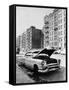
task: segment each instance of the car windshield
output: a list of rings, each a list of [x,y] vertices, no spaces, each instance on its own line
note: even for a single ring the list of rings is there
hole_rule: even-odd
[[[32,57],[35,59],[40,59],[44,60],[50,57],[44,55],[40,55],[38,56]]]

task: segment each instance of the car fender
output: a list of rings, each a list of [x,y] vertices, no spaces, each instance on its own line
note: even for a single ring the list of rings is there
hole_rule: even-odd
[[[41,64],[42,60],[35,59],[28,57],[30,58],[25,58],[25,65],[30,68],[33,69],[35,64],[36,65],[37,65],[39,69],[41,66]]]

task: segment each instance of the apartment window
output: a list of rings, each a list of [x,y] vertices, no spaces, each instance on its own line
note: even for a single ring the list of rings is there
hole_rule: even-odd
[[[61,36],[63,34],[62,30],[61,32]]]
[[[52,34],[53,36],[53,31]]]
[[[66,36],[64,36],[64,41],[66,41]]]
[[[45,34],[49,34],[49,31],[48,31],[46,32],[45,33]]]
[[[49,38],[49,36],[46,36],[46,38]]]
[[[49,43],[49,41],[46,41],[46,43]]]
[[[57,37],[54,37],[54,40],[57,40]]]
[[[59,42],[61,42],[61,38],[59,38]]]
[[[58,24],[58,22],[53,23],[55,24],[56,27]]]
[[[46,20],[45,24],[49,24],[48,20],[47,22]]]
[[[64,28],[66,28],[66,23],[64,23]]]
[[[66,43],[64,43],[64,47],[66,48]]]
[[[52,39],[53,41],[53,36]]]
[[[53,43],[52,41],[52,45],[53,47]]]
[[[58,13],[58,18],[61,18],[62,16],[61,12],[59,15]]]
[[[52,41],[52,37],[50,37],[51,42]]]
[[[55,31],[59,30],[57,29],[59,28],[54,28]]]
[[[64,30],[64,36],[66,34],[66,30]]]
[[[51,32],[49,32],[50,34],[51,36]]]
[[[59,31],[60,30],[60,26],[58,26]]]
[[[64,16],[66,16],[66,10],[64,10]]]
[[[62,16],[62,12],[60,15],[60,19]]]
[[[62,29],[62,25],[61,24],[60,29]]]
[[[61,18],[58,22],[58,24],[62,23],[62,19]]]
[[[54,42],[54,45],[57,46],[59,44],[56,42]]]
[[[64,17],[64,23],[66,21],[66,17]]]
[[[58,33],[59,37],[61,35],[61,31],[59,31]]]
[[[61,37],[61,41],[62,43],[62,39]]]
[[[60,23],[62,23],[62,19],[61,18]]]
[[[50,28],[48,27],[48,26],[44,28],[46,29]]]
[[[50,36],[50,40],[51,42],[51,38]]]

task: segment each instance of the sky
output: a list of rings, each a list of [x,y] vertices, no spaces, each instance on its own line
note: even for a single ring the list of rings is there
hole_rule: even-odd
[[[28,7],[16,7],[16,36],[20,35],[24,32],[29,28],[31,27],[29,26],[34,26],[39,29],[43,29],[42,28],[44,24],[44,16],[47,15],[49,15],[52,11],[53,13],[53,9],[49,8],[42,8]]]

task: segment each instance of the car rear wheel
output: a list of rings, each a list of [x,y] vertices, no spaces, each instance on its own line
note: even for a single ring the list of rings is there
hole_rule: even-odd
[[[38,72],[38,66],[36,65],[34,65],[34,73],[37,74]]]

